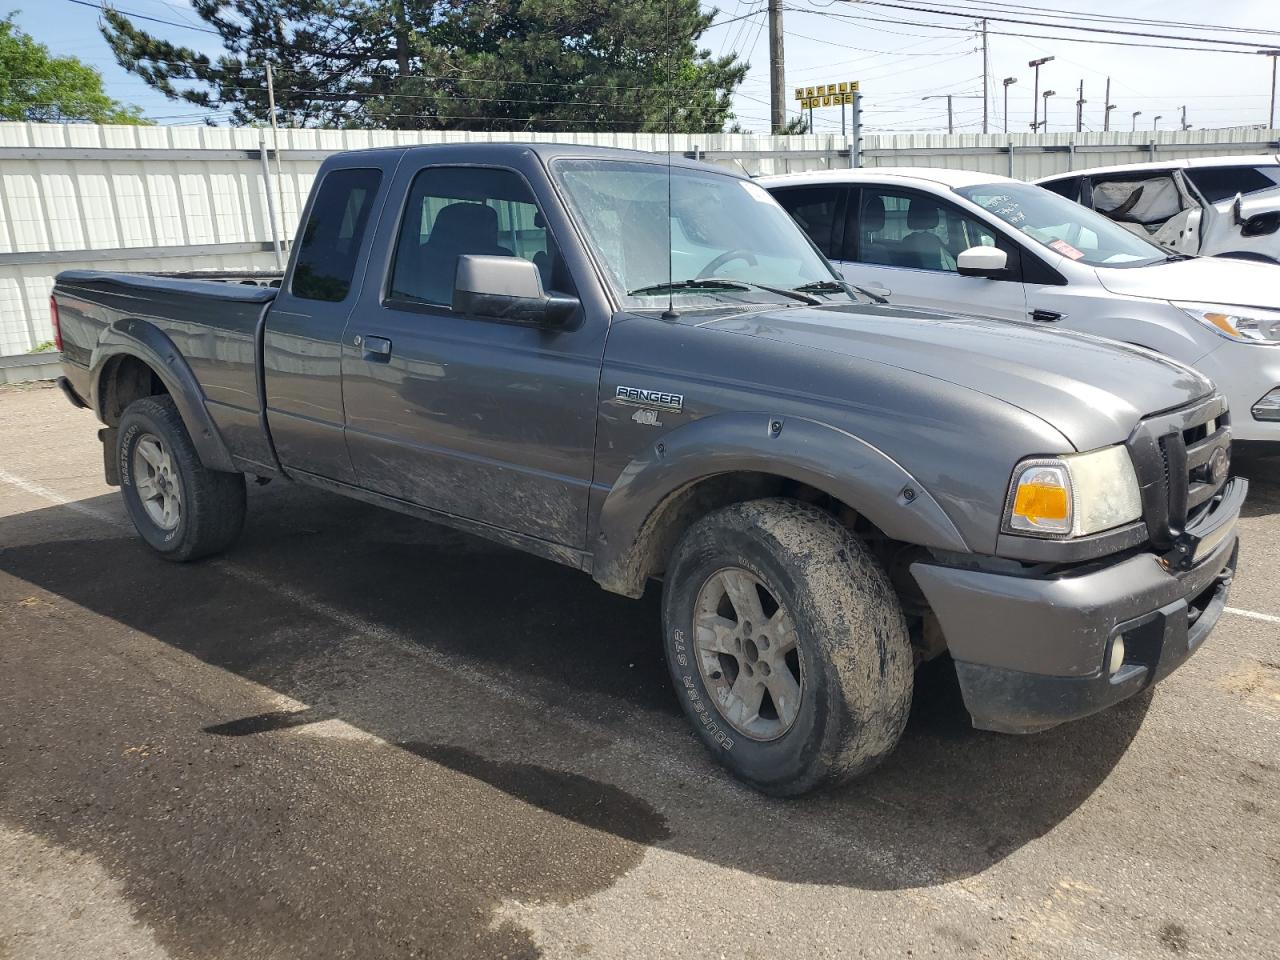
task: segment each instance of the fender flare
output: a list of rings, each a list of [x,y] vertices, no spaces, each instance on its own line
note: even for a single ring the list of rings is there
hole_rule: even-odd
[[[963,552],[972,552],[952,520],[928,491],[907,470],[876,447],[845,431],[813,420],[760,413],[731,412],[705,417],[684,425],[663,436],[627,465],[605,497],[594,523],[591,539],[593,577],[609,590],[638,596],[648,575],[646,554],[671,502],[701,481],[722,474],[743,472],[767,474],[807,484],[830,495],[864,515],[889,537],[913,544]]]
[[[206,408],[204,393],[193,371],[172,340],[152,323],[136,318],[124,318],[110,325],[102,334],[90,357],[90,404],[101,420],[104,413],[101,380],[110,360],[122,356],[132,356],[149,366],[165,386],[175,404],[203,465],[212,470],[238,472],[223,438]]]

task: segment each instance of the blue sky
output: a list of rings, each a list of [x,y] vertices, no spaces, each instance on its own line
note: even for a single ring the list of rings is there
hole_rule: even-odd
[[[999,78],[1013,76],[1019,80],[1010,90],[1010,130],[1025,130],[1032,114],[1032,76],[1026,62],[1040,56],[1056,56],[1041,72],[1041,88],[1058,91],[1050,103],[1050,130],[1074,129],[1078,83],[1085,81],[1085,129],[1100,129],[1105,78],[1112,76],[1113,128],[1130,129],[1133,111],[1142,111],[1136,125],[1147,130],[1158,115],[1161,129],[1176,129],[1182,104],[1193,127],[1262,123],[1267,120],[1270,61],[1262,56],[1174,52],[992,35],[989,43],[992,78],[991,130],[999,130],[1002,118]],[[849,79],[862,80],[868,130],[892,131],[945,130],[946,101],[922,97],[952,94],[957,130],[977,131],[980,123],[982,62],[977,35],[928,25],[964,26],[962,21],[923,14],[906,14],[834,0],[790,0],[785,14],[788,87]],[[170,101],[116,65],[98,29],[95,11],[66,0],[0,0],[0,12],[17,8],[19,25],[58,54],[76,56],[102,70],[109,94],[137,105],[162,123],[199,122],[204,113],[189,105]],[[710,29],[702,44],[716,53],[735,51],[753,66],[734,108],[745,127],[763,132],[768,126],[768,42],[763,13]],[[1212,7],[1215,24],[1280,29],[1274,0],[1224,0]],[[1204,0],[1129,0],[1122,9],[1126,15],[1197,22],[1206,19]],[[194,27],[202,23],[183,0],[115,0],[120,9]],[[190,27],[140,23],[166,38],[217,53],[216,38]],[[726,19],[764,8],[764,0],[721,0],[717,5]],[[1057,6],[1083,12],[1116,12],[1115,2],[1058,0]],[[839,132],[839,111],[828,111],[817,118],[817,132]],[[836,18],[842,12],[862,17],[854,20]],[[1013,32],[1044,32],[1006,25]]]

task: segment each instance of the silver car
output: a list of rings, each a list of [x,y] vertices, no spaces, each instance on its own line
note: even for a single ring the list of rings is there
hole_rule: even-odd
[[[1102,213],[1134,233],[1178,252],[1280,262],[1280,155],[1210,157],[1093,168],[1040,179],[1038,184]]]

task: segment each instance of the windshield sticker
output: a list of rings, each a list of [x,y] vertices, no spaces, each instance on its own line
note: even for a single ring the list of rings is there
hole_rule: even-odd
[[[1017,200],[1007,195],[994,195],[974,200],[980,205],[1006,222],[1016,227],[1020,227],[1026,220],[1026,216]]]
[[[1085,254],[1064,240],[1056,239],[1047,244],[1050,248],[1063,255],[1073,260],[1081,260]]]

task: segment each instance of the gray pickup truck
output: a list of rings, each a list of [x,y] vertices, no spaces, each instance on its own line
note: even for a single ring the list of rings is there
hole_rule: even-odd
[[[634,597],[661,579],[666,659],[683,709],[711,753],[736,775],[768,793],[794,794],[861,774],[894,749],[907,721],[916,664],[949,652],[976,727],[1025,734],[1095,712],[1151,686],[1197,650],[1222,612],[1237,558],[1236,524],[1247,482],[1229,478],[1230,414],[1211,383],[1187,367],[1144,350],[981,318],[893,308],[847,286],[771,197],[748,178],[662,156],[562,145],[464,144],[336,154],[322,165],[285,275],[260,285],[71,270],[58,276],[52,303],[65,357],[64,393],[101,419],[107,479],[119,486],[141,537],[166,559],[191,560],[228,548],[245,522],[247,475],[304,483],[457,527],[586,571],[606,589]]]

